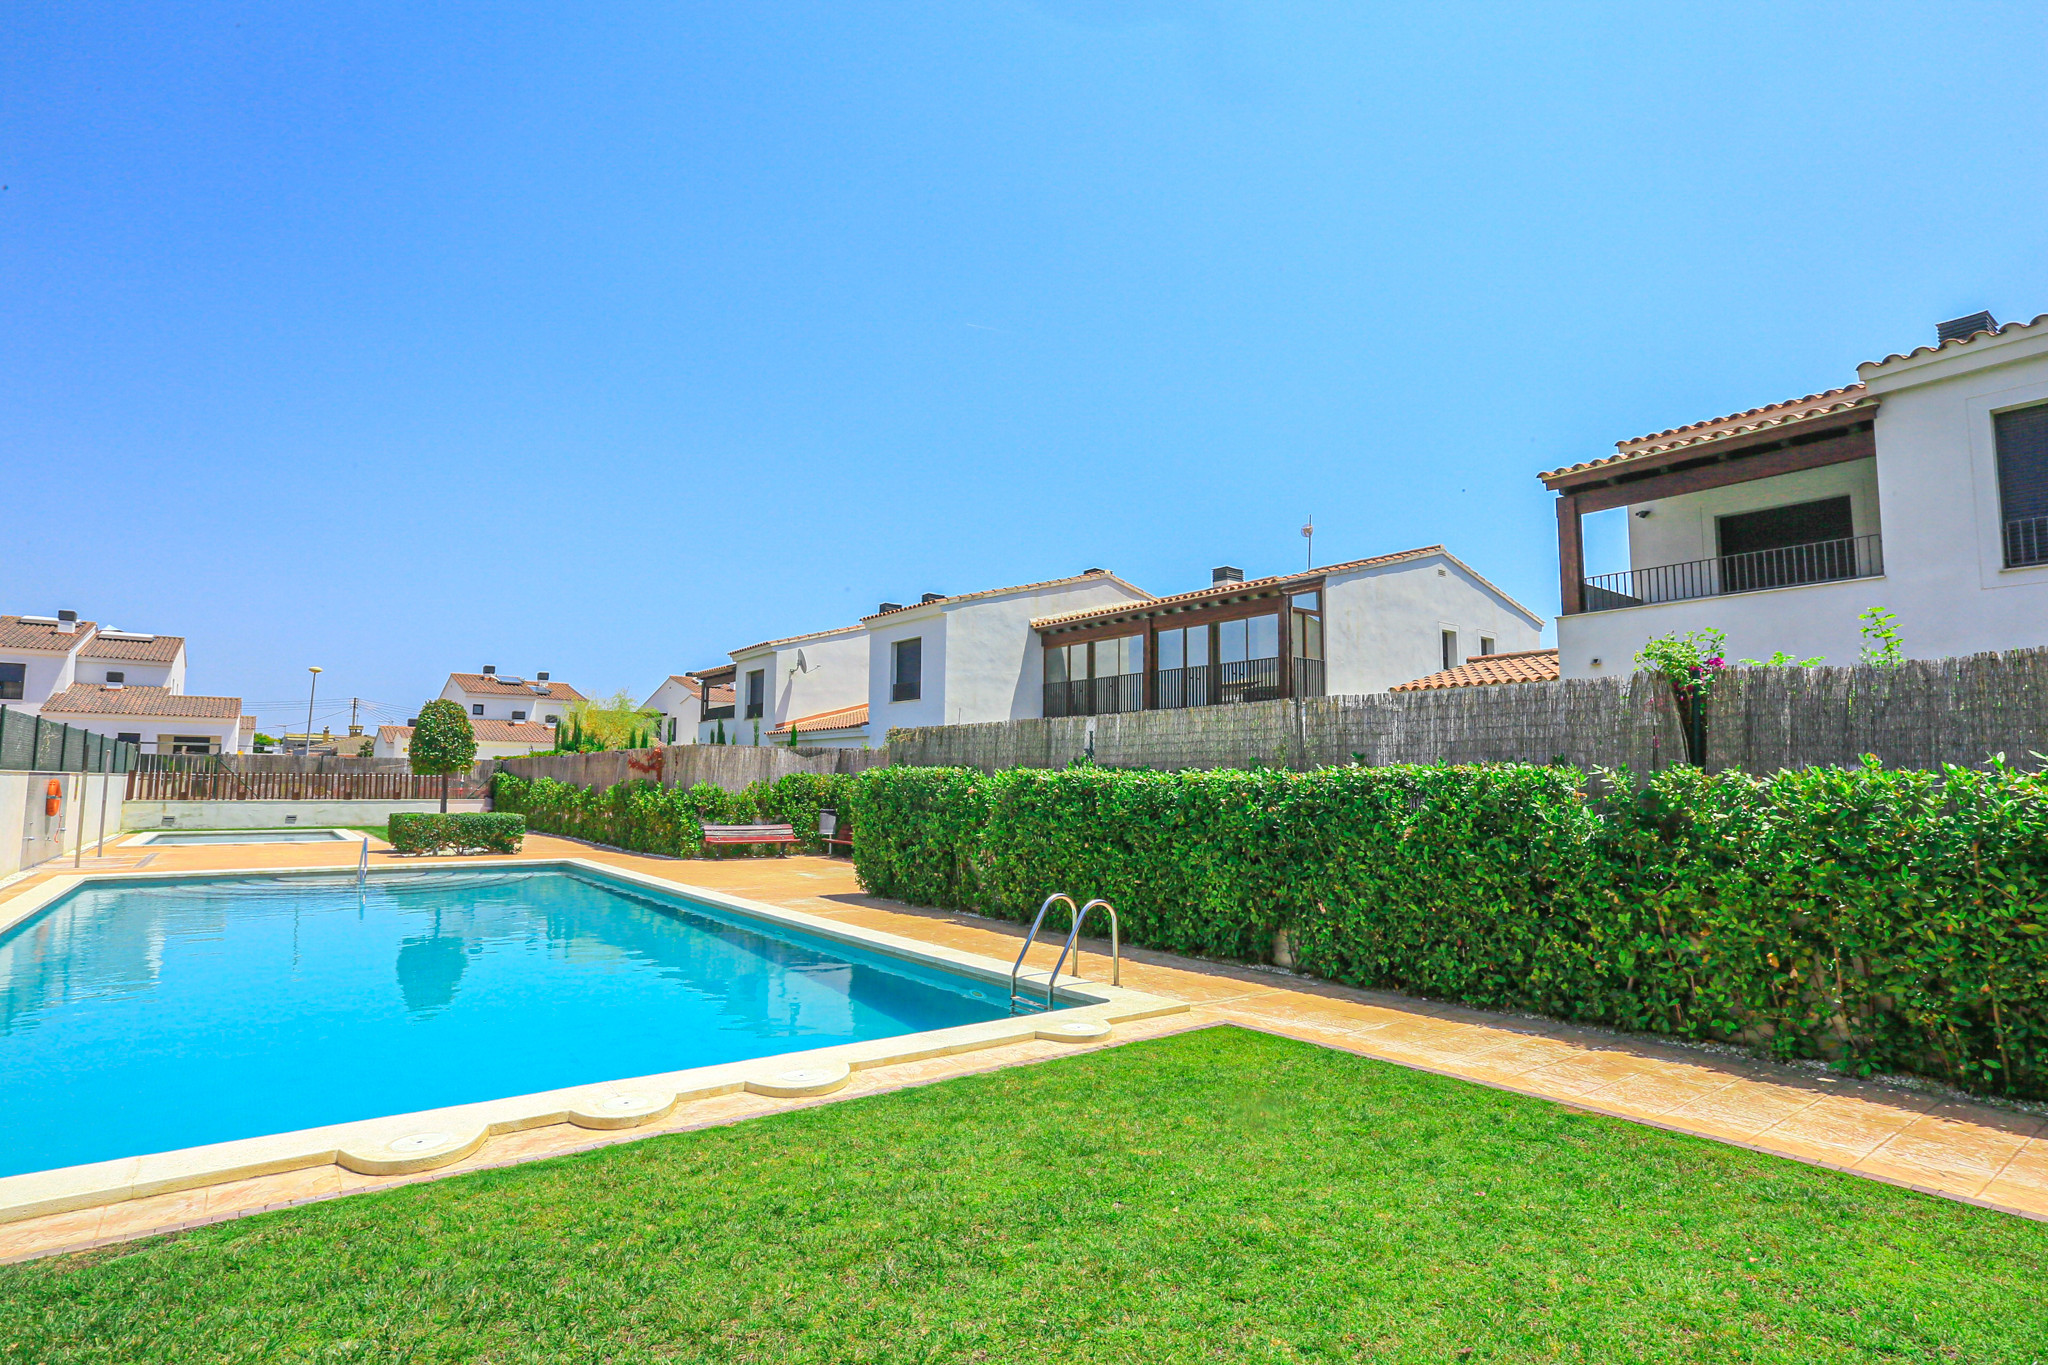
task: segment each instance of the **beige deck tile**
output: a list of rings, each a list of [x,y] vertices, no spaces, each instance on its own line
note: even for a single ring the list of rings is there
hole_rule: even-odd
[[[341,1177],[349,1173],[336,1166],[326,1165],[224,1183],[207,1187],[205,1213],[211,1217],[241,1212],[277,1204],[296,1202],[341,1193],[344,1187]]]
[[[1921,1115],[1855,1164],[1857,1171],[1974,1195],[2003,1173],[2040,1127],[2039,1121],[2019,1116],[1997,1115],[2005,1122],[1984,1123],[1985,1112],[1976,1106],[1948,1105]]]
[[[1979,1197],[2004,1206],[2025,1209],[2048,1217],[2048,1137],[2036,1136],[2027,1140],[2000,1171],[1979,1191]]]
[[[96,1234],[97,1239],[138,1237],[162,1230],[202,1221],[207,1215],[208,1192],[202,1188],[127,1201],[109,1206]]]
[[[1672,1066],[1648,1070],[1620,1080],[1600,1094],[1601,1106],[1661,1120],[1679,1108],[1708,1098],[1742,1084],[1744,1078],[1703,1067]]]
[[[1876,1101],[1850,1094],[1822,1094],[1816,1102],[1757,1133],[1755,1140],[1761,1145],[1835,1165],[1852,1166],[1917,1121],[1933,1104],[1905,1096],[1892,1101]]]
[[[1737,1136],[1746,1141],[1817,1102],[1823,1096],[1781,1085],[1752,1082],[1742,1085],[1720,1089],[1670,1109],[1661,1118],[1666,1122],[1711,1136]]]
[[[86,1244],[95,1240],[106,1212],[102,1207],[33,1218],[0,1225],[0,1262]]]

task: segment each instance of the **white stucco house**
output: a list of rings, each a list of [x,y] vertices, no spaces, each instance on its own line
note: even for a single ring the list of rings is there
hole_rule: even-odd
[[[1982,313],[1938,325],[1935,344],[1860,365],[1856,384],[1618,443],[1616,454],[1539,476],[1558,496],[1562,610],[1557,629],[1561,672],[1566,678],[1628,673],[1645,642],[1668,633],[1713,628],[1726,632],[1730,657],[1766,658],[1778,650],[1840,664],[1857,662],[1864,648],[1859,614],[1875,606],[1894,613],[1909,657],[1930,658],[2048,644],[2048,315],[2004,327]],[[1589,577],[1584,571],[1581,517],[1616,507],[1629,511],[1629,571]]]
[[[655,715],[659,741],[664,744],[690,744],[698,742],[698,732],[704,705],[704,686],[695,674],[669,675],[640,705],[640,710]]]
[[[1206,589],[1042,616],[1031,622],[1040,656],[1027,681],[1042,694],[1040,715],[1057,716],[1190,707],[1294,697],[1375,693],[1477,657],[1537,648],[1542,620],[1439,544],[1248,581],[1236,567],[1218,567]]]
[[[732,652],[734,716],[725,727],[730,741],[739,744],[788,744],[793,729],[801,734],[797,744],[808,747],[859,747],[866,742],[865,715],[853,716],[868,705],[870,648],[866,626],[855,624],[758,643]]]
[[[863,619],[869,641],[868,704],[872,744],[881,745],[892,728],[1011,720],[1042,715],[1044,668],[1032,622],[1046,616],[1150,602],[1151,595],[1106,570],[1092,569],[1075,576],[960,595],[927,594],[915,604],[883,603],[879,611]]]
[[[470,724],[477,741],[477,759],[518,757],[551,750],[555,744],[556,727],[543,721],[514,721],[472,717]],[[410,725],[387,725],[379,727],[372,752],[377,758],[408,758],[415,726]]]
[[[585,696],[568,684],[551,681],[547,672],[538,673],[531,679],[499,674],[494,665],[485,665],[481,673],[451,673],[439,697],[462,705],[474,725],[477,720],[555,724],[567,718],[569,704],[585,700]]]
[[[242,716],[240,698],[186,695],[186,643],[183,637],[127,631],[78,619],[76,612],[62,611],[53,616],[0,616],[0,705],[15,711],[46,715],[70,725],[140,745],[145,754],[245,753],[253,746],[254,718]]]

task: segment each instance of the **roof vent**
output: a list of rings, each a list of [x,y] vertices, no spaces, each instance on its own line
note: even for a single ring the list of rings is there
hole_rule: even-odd
[[[1090,567],[1083,570],[1083,576],[1092,576],[1105,575],[1109,572],[1105,568],[1097,567]]]
[[[1953,340],[1966,339],[1981,332],[1994,332],[1998,325],[1989,311],[1981,311],[1976,313],[1937,324],[1937,345]]]
[[[543,671],[536,674],[536,680],[540,682],[548,682],[550,675],[548,672]]]
[[[920,604],[926,604],[944,600],[947,594],[932,592],[925,592],[920,599]]]
[[[495,665],[486,664],[482,668],[482,674],[488,676],[495,675],[497,670]]]
[[[405,723],[407,727],[416,727],[418,723],[417,717],[407,718]]]
[[[76,611],[70,610],[60,610],[57,614],[58,620],[57,633],[71,634],[76,632],[78,616]]]
[[[1228,583],[1242,583],[1244,579],[1244,571],[1240,568],[1229,566],[1216,566],[1212,572],[1212,584],[1217,585]]]
[[[885,602],[879,603],[878,614],[894,612],[902,610],[902,603]]]

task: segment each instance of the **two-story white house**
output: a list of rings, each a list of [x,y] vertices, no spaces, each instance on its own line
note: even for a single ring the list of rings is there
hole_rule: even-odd
[[[1033,622],[1048,616],[1121,607],[1153,601],[1150,594],[1104,569],[1090,569],[1075,576],[960,595],[928,593],[916,604],[885,603],[863,621],[868,637],[868,702],[871,743],[882,744],[892,728],[1001,721],[1041,716],[1043,701],[1043,657]]]
[[[1628,673],[1646,642],[1668,633],[1713,628],[1726,632],[1730,656],[1764,658],[1779,650],[1840,664],[1857,662],[1865,646],[1859,614],[1874,606],[1894,613],[1907,655],[1930,658],[2048,644],[2048,315],[2004,327],[1982,313],[1938,325],[1935,344],[1861,365],[1852,385],[1618,443],[1615,455],[1540,475],[1557,496],[1562,614],[1557,625],[1561,672],[1566,678]],[[1585,573],[1581,518],[1618,507],[1628,511],[1630,570],[1594,576]]]
[[[662,744],[690,744],[698,742],[698,727],[703,707],[703,684],[692,674],[669,675],[640,705],[641,710],[656,717],[657,737]]]
[[[538,673],[531,679],[499,674],[494,665],[485,665],[481,673],[451,673],[439,698],[459,703],[472,718],[511,722],[530,722],[551,725],[564,721],[571,703],[585,700],[585,696],[568,684],[551,681],[547,672]]]
[[[62,611],[53,616],[0,616],[0,705],[136,744],[147,754],[208,754],[246,752],[252,747],[255,721],[241,714],[240,698],[186,695],[186,643],[182,637],[121,630],[78,619],[76,611]]]
[[[1218,567],[1208,589],[1045,616],[1031,622],[1043,659],[1030,677],[1042,690],[1041,714],[1052,716],[1179,708],[1287,698],[1384,692],[1421,674],[1460,666],[1469,658],[1536,649],[1543,621],[1444,548],[1431,546],[1248,581],[1235,566]]]

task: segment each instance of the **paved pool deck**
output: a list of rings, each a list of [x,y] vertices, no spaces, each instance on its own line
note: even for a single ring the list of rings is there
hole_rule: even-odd
[[[2048,1222],[2048,1121],[2034,1114],[1528,1017],[1503,1015],[1344,987],[1282,972],[1132,949],[1124,955],[1124,986],[1189,1004],[1189,1012],[1122,1025],[1101,1045],[1036,1041],[856,1072],[849,1085],[826,1098],[787,1100],[744,1093],[693,1102],[650,1125],[609,1134],[562,1124],[494,1137],[465,1160],[418,1175],[370,1177],[331,1165],[0,1224],[0,1261],[25,1259],[177,1230],[269,1209],[749,1118],[1216,1024],[1235,1024],[1849,1173]],[[534,859],[576,857],[1006,961],[1015,957],[1023,927],[963,914],[912,907],[861,893],[849,861],[807,857],[681,860],[618,852],[570,840],[533,835],[519,856]],[[114,849],[105,858],[84,858],[83,870],[193,872],[227,868],[354,867],[356,843]],[[74,868],[69,858],[0,889],[0,901]],[[373,844],[372,864],[413,867],[464,860],[400,858]],[[1105,963],[1098,944],[1084,958],[1079,974],[1099,980]]]

